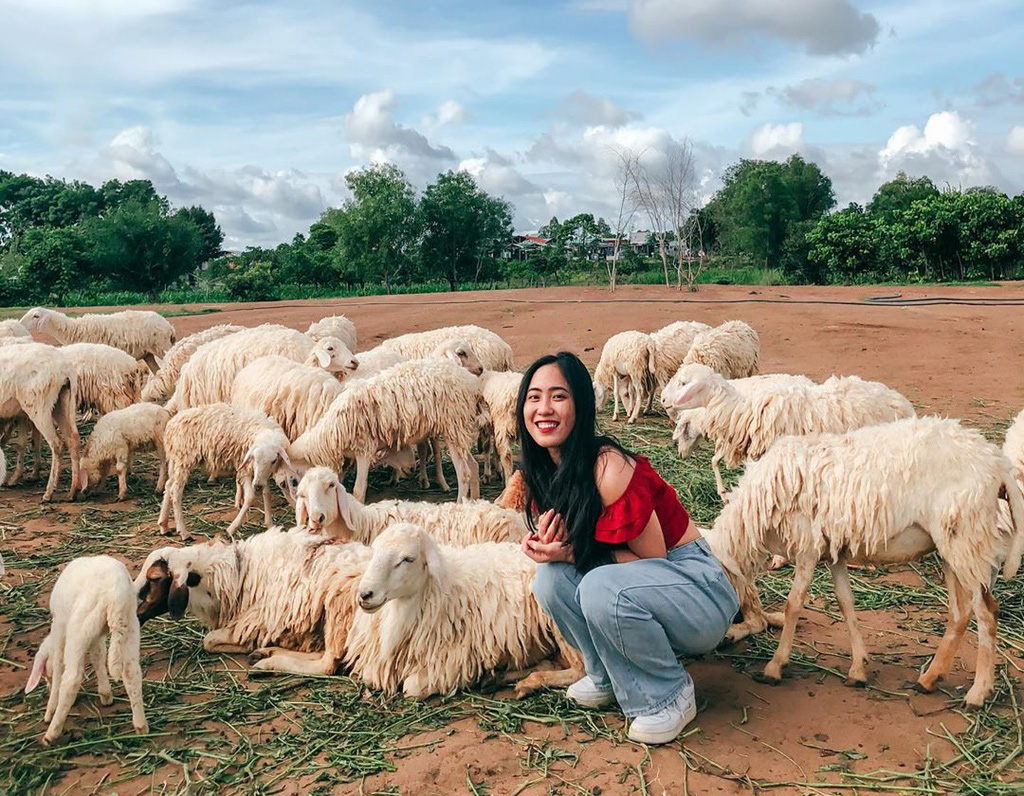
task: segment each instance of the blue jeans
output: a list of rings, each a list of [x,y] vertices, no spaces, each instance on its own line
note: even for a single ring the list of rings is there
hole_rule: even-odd
[[[703,537],[667,553],[669,557],[600,566],[583,575],[571,564],[557,562],[538,565],[532,589],[544,611],[550,615],[567,641],[582,653],[588,675],[598,687],[611,687],[626,717],[654,714],[674,701],[681,691],[693,683],[676,656],[703,654],[718,647],[740,607],[735,590]]]

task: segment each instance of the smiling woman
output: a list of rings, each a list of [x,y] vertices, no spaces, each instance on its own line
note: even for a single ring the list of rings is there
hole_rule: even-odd
[[[524,374],[517,407],[528,523],[533,532],[522,541],[523,552],[539,565],[533,587],[538,602],[584,659],[587,675],[567,689],[567,696],[584,706],[599,707],[617,701],[631,721],[628,736],[635,741],[654,744],[673,741],[697,713],[692,682],[676,655],[708,653],[719,644],[739,607],[735,591],[675,493],[644,457],[631,454],[610,437],[596,435],[594,392],[587,369],[573,353],[562,352],[539,358]]]

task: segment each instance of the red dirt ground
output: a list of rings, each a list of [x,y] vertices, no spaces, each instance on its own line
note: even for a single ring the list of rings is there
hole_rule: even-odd
[[[903,308],[860,304],[865,297],[896,293],[912,297],[1024,299],[1024,285],[960,288],[826,288],[705,286],[694,295],[660,287],[570,288],[223,305],[220,312],[171,318],[180,337],[214,324],[279,322],[301,329],[326,314],[344,313],[357,324],[362,350],[399,333],[470,322],[496,330],[512,345],[520,368],[540,354],[568,347],[593,366],[608,336],[624,329],[653,330],[675,320],[693,319],[713,323],[738,318],[749,322],[761,335],[762,371],[803,373],[820,380],[835,372],[881,381],[905,393],[922,411],[965,417],[981,427],[1010,419],[1024,404],[1024,349],[1020,306],[925,306]],[[757,780],[815,782],[821,766],[868,758],[851,764],[856,770],[913,770],[923,764],[928,748],[933,759],[948,759],[953,748],[934,734],[961,731],[966,724],[945,694],[907,696],[903,686],[939,640],[908,629],[905,616],[865,611],[860,614],[868,648],[879,654],[871,665],[873,688],[853,691],[832,676],[789,675],[779,687],[763,685],[734,669],[727,658],[709,658],[692,663],[701,711],[684,745],[698,765],[702,756]],[[391,773],[377,775],[335,792],[368,794],[396,784],[404,795],[467,793],[467,781],[486,782],[490,794],[595,793],[743,793],[752,789],[733,779],[687,770],[677,744],[651,750],[646,767],[644,747],[564,736],[560,729],[528,724],[526,734],[580,754],[576,765],[556,764],[557,777],[530,784],[538,770],[521,768],[517,748],[501,737],[489,737],[468,718],[442,731],[406,740],[410,746],[435,738],[439,743],[411,750]],[[797,635],[825,656],[819,663],[843,669],[849,656],[845,628],[818,611],[807,611]],[[972,677],[974,639],[946,684],[961,693]],[[58,783],[57,791],[78,780],[72,790],[85,793],[100,781],[104,769],[89,769]],[[9,694],[21,688],[25,673],[0,662],[0,694]],[[181,786],[181,770],[171,765],[155,774],[173,789]],[[21,510],[32,504],[6,493],[5,508]],[[11,649],[8,654],[22,664],[27,660],[26,651]],[[644,765],[646,791],[635,772]],[[777,792],[811,792],[804,788],[779,788]],[[284,792],[304,792],[297,782]]]

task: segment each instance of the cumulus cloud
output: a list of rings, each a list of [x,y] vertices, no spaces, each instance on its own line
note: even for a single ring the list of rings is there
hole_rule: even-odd
[[[423,134],[415,130],[396,123],[391,114],[397,106],[394,92],[391,88],[361,96],[356,102],[352,111],[345,115],[346,130],[352,156],[358,159],[383,160],[399,160],[404,156],[441,161],[455,161],[456,157],[453,151],[445,146],[433,146]]]
[[[506,198],[521,197],[526,194],[540,194],[540,189],[528,180],[514,167],[506,162],[492,162],[489,157],[471,157],[463,160],[458,166],[458,170],[465,171],[475,178],[479,187],[488,193]]]
[[[879,172],[884,179],[890,179],[899,169],[914,174],[927,174],[937,183],[945,181],[953,185],[980,185],[993,183],[995,179],[994,169],[989,161],[981,155],[972,123],[955,111],[943,111],[931,114],[922,130],[915,125],[903,126],[894,131],[878,155]]]
[[[1017,125],[1012,128],[1009,133],[1006,140],[1006,149],[1013,154],[1024,156],[1024,125]]]
[[[553,112],[554,115],[575,124],[621,126],[632,120],[642,118],[642,114],[625,109],[608,99],[593,96],[581,90],[576,90],[561,100]]]
[[[426,115],[423,120],[424,127],[431,130],[437,130],[449,124],[455,125],[459,125],[465,122],[467,114],[463,105],[453,99],[448,99],[441,103],[434,113]]]
[[[977,96],[977,103],[982,106],[996,106],[1010,104],[1024,105],[1024,77],[1019,76],[1010,81],[1003,73],[992,73],[973,88]]]
[[[803,145],[803,125],[800,121],[787,124],[775,125],[768,123],[753,132],[751,137],[750,146],[755,156],[761,158],[785,157],[800,150]]]
[[[809,53],[817,55],[862,53],[874,44],[880,31],[879,21],[871,14],[861,12],[848,0],[690,0],[686,3],[675,0],[633,0],[629,13],[630,27],[637,36],[651,43],[659,43],[682,38],[693,39],[716,45],[738,46],[760,38],[777,39],[802,45]]]
[[[782,104],[795,109],[813,111],[823,116],[846,115],[864,115],[877,109],[881,105],[872,98],[877,87],[871,84],[848,78],[829,80],[814,78],[780,88],[770,87],[765,93],[778,99]]]

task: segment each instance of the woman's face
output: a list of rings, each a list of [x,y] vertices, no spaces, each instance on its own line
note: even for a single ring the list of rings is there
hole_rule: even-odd
[[[547,449],[557,451],[566,440],[574,427],[576,416],[575,406],[568,384],[557,363],[551,363],[543,366],[535,372],[527,392],[524,408],[524,421],[529,434],[538,445]]]

